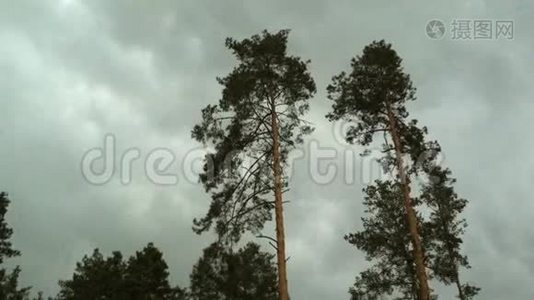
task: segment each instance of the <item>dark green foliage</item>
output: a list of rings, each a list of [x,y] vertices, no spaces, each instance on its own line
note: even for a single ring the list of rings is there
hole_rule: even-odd
[[[27,299],[27,297],[31,288],[30,287],[20,288],[19,290],[18,284],[18,280],[21,270],[18,265],[11,273],[7,273],[5,269],[0,270],[0,277],[1,283],[0,290],[1,288],[0,295],[0,299],[13,300],[20,300]]]
[[[378,263],[374,268],[370,268],[360,273],[360,274],[356,279],[354,286],[350,288],[351,300],[376,300],[383,299],[384,295],[390,295],[393,291],[391,279],[391,275],[387,266],[382,263]]]
[[[225,45],[233,52],[238,61],[237,67],[225,77],[217,79],[223,87],[222,97],[218,105],[209,105],[202,110],[202,122],[194,127],[192,134],[193,138],[207,145],[213,146],[215,152],[206,154],[204,172],[199,178],[213,200],[206,216],[194,222],[194,231],[200,233],[209,230],[214,222],[216,233],[225,241],[236,242],[245,231],[259,232],[272,216],[273,201],[268,200],[267,196],[273,192],[274,185],[272,173],[273,157],[273,137],[279,134],[281,159],[284,164],[288,153],[296,144],[301,142],[302,135],[312,131],[300,118],[308,109],[308,100],[315,92],[315,85],[307,69],[307,63],[297,57],[286,55],[288,31],[284,30],[273,34],[266,31],[259,35],[239,41],[228,38]],[[273,133],[272,122],[273,114],[278,119],[278,132]]]
[[[10,201],[6,192],[0,192],[0,265],[4,263],[6,259],[21,255],[19,251],[14,249],[13,248],[10,240],[13,233],[12,227],[11,229],[5,219]],[[0,268],[0,299],[13,300],[20,300],[25,299],[28,295],[30,288],[25,288],[19,289],[18,284],[18,279],[21,269],[17,266],[13,271],[9,272],[4,268]]]
[[[164,299],[170,295],[172,291],[168,281],[169,274],[167,265],[163,258],[163,254],[150,242],[142,251],[138,252],[129,259],[125,272],[124,280],[125,288],[129,295],[129,299],[135,299],[139,295],[146,295],[146,299]]]
[[[174,300],[185,299],[185,293],[178,288],[174,289],[170,288],[168,281],[168,274],[167,266],[160,251],[150,242],[142,251],[138,252],[125,263],[121,253],[116,251],[111,256],[106,258],[96,248],[90,257],[86,256],[78,264],[71,280],[60,281],[61,288],[58,298],[66,300],[103,299],[135,299],[139,300],[160,299],[170,299]]]
[[[347,133],[346,138],[348,142],[368,145],[372,142],[375,131],[386,131],[388,126],[387,109],[388,105],[395,107],[399,121],[406,119],[408,113],[404,105],[406,101],[414,100],[415,91],[407,74],[403,73],[400,59],[390,45],[382,41],[373,43],[364,48],[363,55],[351,60],[351,73],[342,72],[333,78],[333,82],[327,88],[329,100],[334,101],[332,112],[326,116],[330,121],[342,119],[355,122],[356,126],[351,127]]]
[[[76,269],[71,280],[60,281],[61,290],[58,296],[59,299],[78,299],[82,300],[87,299],[126,299],[123,288],[123,282],[125,266],[121,252],[113,252],[111,257],[105,258],[98,249],[95,249],[91,257],[85,255],[81,262],[77,262]]]
[[[455,181],[448,178],[449,170],[436,167],[431,174],[436,177],[428,184],[423,187],[422,198],[431,210],[430,219],[427,224],[432,231],[434,242],[432,245],[435,252],[441,254],[436,256],[431,267],[434,273],[447,283],[454,283],[458,265],[464,266],[468,266],[466,257],[460,254],[458,250],[462,242],[460,237],[464,232],[466,224],[464,219],[457,220],[458,212],[461,212],[465,206],[467,201],[464,199],[458,198],[451,185]]]
[[[12,227],[10,228],[5,219],[10,201],[6,192],[0,192],[0,264],[4,263],[5,259],[21,255],[19,251],[14,249],[13,248],[10,240],[13,233]]]
[[[408,74],[404,73],[401,64],[402,60],[391,47],[391,45],[383,41],[374,42],[364,48],[363,55],[351,59],[351,73],[342,72],[338,75],[333,77],[332,82],[327,88],[329,99],[333,101],[332,112],[326,115],[330,121],[343,120],[353,122],[355,126],[350,126],[345,136],[347,142],[367,146],[372,143],[377,133],[384,135],[383,151],[386,155],[383,161],[390,169],[393,165],[390,154],[394,149],[391,141],[387,138],[390,128],[388,116],[388,107],[392,111],[401,144],[400,152],[408,155],[414,163],[425,153],[437,147],[433,142],[425,142],[424,137],[427,132],[427,127],[417,127],[418,121],[410,118],[405,105],[410,101],[415,100],[415,90]]]
[[[402,203],[402,197],[399,184],[388,181],[376,181],[376,185],[371,185],[364,189],[366,195],[364,202],[368,216],[363,218],[363,230],[346,236],[347,241],[366,253],[367,259],[376,261],[372,268],[364,271],[357,277],[355,285],[350,291],[354,299],[371,295],[390,295],[394,292],[403,295],[400,299],[415,299],[417,294],[417,285],[413,255],[410,248],[411,244],[405,213]],[[419,201],[415,201],[416,207]]]
[[[479,292],[480,288],[467,284],[461,284],[459,276],[459,268],[470,268],[467,257],[459,252],[463,241],[461,238],[467,225],[464,219],[459,216],[467,204],[467,199],[459,198],[454,190],[453,185],[456,180],[450,177],[451,173],[450,170],[436,166],[428,172],[429,178],[428,183],[424,184],[422,190],[421,199],[431,211],[429,219],[424,226],[430,231],[430,244],[428,248],[429,256],[431,257],[429,267],[432,271],[435,277],[446,284],[455,284],[459,290],[459,297],[464,300],[471,299]]]
[[[459,298],[465,300],[469,300],[474,299],[476,295],[480,292],[481,288],[478,287],[470,284],[468,283],[463,283],[465,284],[460,284],[460,288],[462,292],[463,296],[459,296]]]
[[[368,216],[363,218],[363,230],[346,236],[347,241],[366,253],[369,260],[376,261],[372,267],[360,273],[354,286],[350,291],[354,300],[359,299],[371,299],[369,295],[373,296],[397,294],[403,295],[400,299],[416,299],[416,289],[415,271],[412,256],[409,250],[410,242],[402,204],[400,200],[401,195],[399,186],[389,181],[377,181],[375,185],[368,186],[364,191],[366,195],[364,202]],[[460,253],[462,238],[466,225],[465,220],[459,217],[468,201],[458,197],[452,186],[456,180],[450,178],[450,171],[437,166],[428,169],[426,173],[428,177],[422,187],[420,197],[414,200],[415,207],[424,206],[426,210],[430,212],[427,218],[418,217],[419,221],[424,226],[420,229],[428,266],[434,278],[448,285],[452,284],[458,287],[459,298],[464,300],[473,299],[480,289],[468,283],[461,283],[459,276],[459,268],[469,268],[467,257]]]
[[[191,300],[273,300],[277,299],[277,277],[276,268],[273,262],[273,255],[260,251],[259,245],[253,243],[249,243],[235,253],[219,244],[215,243],[204,250],[204,253],[195,266],[191,275]]]

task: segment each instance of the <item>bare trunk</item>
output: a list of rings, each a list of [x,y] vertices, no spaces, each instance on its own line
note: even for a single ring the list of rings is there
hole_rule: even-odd
[[[278,286],[279,296],[279,300],[289,300],[286,265],[285,242],[283,209],[282,192],[282,181],[279,136],[279,132],[277,119],[277,115],[275,110],[274,103],[272,103],[272,111],[271,122],[273,138],[273,166],[274,184],[275,206],[276,237],[277,247]]]
[[[404,164],[402,156],[400,139],[398,134],[394,117],[391,110],[391,108],[388,104],[387,110],[390,133],[392,137],[395,149],[397,167],[401,185],[401,189],[403,194],[405,211],[406,211],[408,225],[414,251],[414,262],[415,260],[417,278],[419,283],[419,300],[430,300],[430,294],[424,261],[424,257],[420,237],[418,232],[416,215],[411,202],[409,182],[404,169]]]

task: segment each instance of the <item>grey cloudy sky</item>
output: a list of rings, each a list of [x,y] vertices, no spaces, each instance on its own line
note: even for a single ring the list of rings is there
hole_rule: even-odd
[[[309,118],[318,128],[309,140],[317,140],[322,147],[335,147],[341,153],[349,148],[333,139],[332,126],[323,117],[330,107],[324,91],[332,75],[348,67],[348,60],[374,39],[387,39],[399,53],[418,90],[418,99],[410,109],[442,144],[446,162],[458,179],[457,192],[471,201],[465,213],[469,224],[464,249],[474,267],[461,275],[466,280],[476,282],[482,289],[479,300],[533,299],[534,265],[533,195],[534,165],[532,128],[534,110],[533,3],[529,1],[328,1],[108,1],[104,0],[20,1],[0,0],[0,189],[9,192],[13,201],[8,215],[15,232],[14,243],[24,254],[13,262],[22,265],[21,282],[49,294],[57,293],[57,280],[70,277],[76,261],[97,246],[107,253],[117,249],[128,255],[152,241],[163,250],[171,270],[173,283],[187,286],[190,269],[211,237],[198,237],[191,232],[192,218],[204,214],[210,202],[200,186],[185,179],[182,164],[188,152],[200,146],[190,139],[190,127],[200,119],[200,108],[219,99],[220,89],[214,78],[230,71],[235,62],[224,46],[225,37],[245,38],[262,30],[290,29],[290,53],[312,60],[311,69],[319,91],[311,103]],[[297,162],[286,207],[290,289],[293,299],[348,299],[348,289],[357,273],[367,266],[363,254],[343,241],[343,235],[360,227],[362,181],[346,186],[342,174],[346,164],[342,157],[336,160],[339,176],[328,185],[316,184],[307,170],[307,160]],[[102,146],[106,132],[115,135],[119,154],[132,147],[139,148],[143,160],[155,148],[172,148],[177,160],[170,170],[179,176],[179,183],[171,186],[154,185],[144,175],[142,160],[134,162],[132,183],[122,186],[118,174],[108,183],[97,187],[86,182],[80,171],[80,162],[85,150]],[[514,39],[453,40],[450,30],[453,19],[514,20]],[[430,19],[442,19],[447,30],[443,39],[435,40],[426,37],[425,26]],[[453,299],[454,289],[434,285],[444,299]]]

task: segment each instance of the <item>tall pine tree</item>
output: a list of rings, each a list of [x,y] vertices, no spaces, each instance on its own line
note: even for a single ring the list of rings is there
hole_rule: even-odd
[[[311,128],[300,118],[308,109],[308,101],[316,91],[314,82],[308,71],[308,62],[287,54],[288,30],[283,30],[273,34],[266,31],[259,35],[239,41],[228,38],[225,44],[237,58],[238,64],[230,74],[217,80],[223,87],[222,97],[218,105],[210,105],[202,110],[203,121],[194,127],[192,134],[193,138],[214,147],[214,151],[206,156],[204,171],[200,178],[206,189],[211,195],[212,200],[207,216],[194,222],[194,229],[198,234],[209,229],[215,221],[215,229],[222,241],[236,242],[245,231],[260,232],[266,221],[271,220],[273,208],[275,217],[278,282],[280,300],[289,300],[286,265],[284,220],[282,195],[287,184],[284,173],[288,152],[302,141],[300,136],[311,132]],[[269,199],[274,195],[274,201]]]
[[[328,86],[328,96],[334,103],[332,112],[326,116],[331,120],[337,120],[342,119],[352,121],[356,124],[349,129],[346,135],[346,140],[352,143],[356,142],[364,146],[371,144],[376,134],[383,133],[385,141],[383,147],[388,159],[394,162],[392,169],[399,182],[402,195],[402,199],[412,246],[412,251],[418,283],[418,294],[420,300],[429,300],[430,294],[424,256],[416,213],[413,206],[409,176],[403,154],[408,154],[412,157],[418,157],[421,153],[418,147],[423,144],[420,140],[423,134],[423,130],[417,127],[417,121],[408,119],[409,114],[405,106],[407,102],[415,99],[415,90],[408,75],[403,71],[400,58],[390,45],[380,40],[365,47],[362,55],[352,60],[351,65],[352,69],[350,73],[343,72],[333,78],[332,84]]]
[[[383,135],[382,151],[384,155],[380,160],[385,170],[394,176],[388,181],[379,181],[365,190],[366,194],[365,204],[370,216],[364,219],[364,230],[347,236],[347,240],[365,252],[370,260],[375,259],[379,261],[370,269],[362,272],[351,292],[354,296],[390,294],[394,291],[403,295],[403,299],[429,299],[430,293],[428,282],[427,268],[431,271],[430,275],[446,284],[454,283],[458,289],[458,297],[463,300],[472,298],[479,291],[477,287],[459,282],[459,267],[469,267],[466,256],[460,254],[461,238],[466,222],[459,217],[467,201],[458,197],[452,186],[454,179],[449,178],[450,171],[439,166],[436,159],[442,150],[436,141],[427,140],[427,128],[419,126],[417,120],[410,118],[405,106],[407,101],[415,100],[415,91],[408,75],[403,72],[400,59],[390,45],[381,40],[365,47],[362,55],[352,60],[352,71],[348,74],[344,72],[333,78],[333,84],[328,87],[329,97],[334,101],[333,110],[327,117],[332,120],[348,120],[356,123],[346,133],[347,142],[369,146],[377,134]],[[425,183],[415,187],[412,181],[417,176]],[[431,212],[425,219],[417,210]]]

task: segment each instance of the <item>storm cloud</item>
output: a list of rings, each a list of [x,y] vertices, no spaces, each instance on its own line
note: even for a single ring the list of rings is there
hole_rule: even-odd
[[[348,164],[341,153],[362,150],[338,141],[334,127],[324,117],[331,106],[324,93],[332,75],[348,68],[350,59],[372,40],[386,39],[397,50],[417,89],[417,101],[410,105],[411,112],[443,146],[444,162],[458,179],[457,192],[470,201],[464,215],[469,224],[463,248],[473,267],[460,276],[481,286],[480,300],[532,299],[534,275],[534,232],[530,223],[534,215],[534,163],[532,134],[534,102],[533,20],[534,4],[528,1],[409,1],[140,1],[71,0],[53,1],[29,0],[0,2],[0,190],[10,192],[9,222],[15,230],[13,243],[24,254],[11,262],[22,266],[21,282],[53,296],[58,291],[57,280],[71,277],[76,261],[97,247],[106,253],[117,249],[128,255],[152,241],[164,252],[174,283],[187,287],[190,269],[212,236],[197,236],[191,231],[192,219],[205,213],[210,202],[201,185],[188,178],[186,157],[202,146],[190,139],[190,128],[200,120],[200,108],[219,100],[221,89],[214,78],[227,74],[236,62],[224,45],[225,37],[244,38],[264,30],[290,29],[289,53],[311,60],[310,68],[318,87],[308,119],[317,128],[303,147],[304,158],[296,161],[286,208],[289,283],[292,299],[348,299],[347,291],[357,274],[367,266],[364,255],[343,240],[343,235],[361,227],[363,180],[357,175],[353,184],[346,184],[344,173]],[[89,149],[103,146],[105,134],[112,134],[116,142],[116,174],[104,185],[93,185],[85,180],[80,169],[82,157]],[[456,19],[513,20],[514,39],[453,40],[450,24]],[[179,183],[171,185],[154,184],[145,174],[143,163],[154,149],[170,149],[176,159],[167,171],[176,175]],[[310,173],[309,146],[312,142],[338,151],[331,164],[339,173],[327,184],[318,184]],[[132,164],[132,181],[128,184],[120,183],[120,156],[131,147],[139,150],[140,158]],[[430,39],[424,30],[429,20],[442,20],[447,28],[443,39]],[[454,289],[434,284],[443,299],[453,299]],[[355,157],[354,173],[359,174],[364,165]]]

